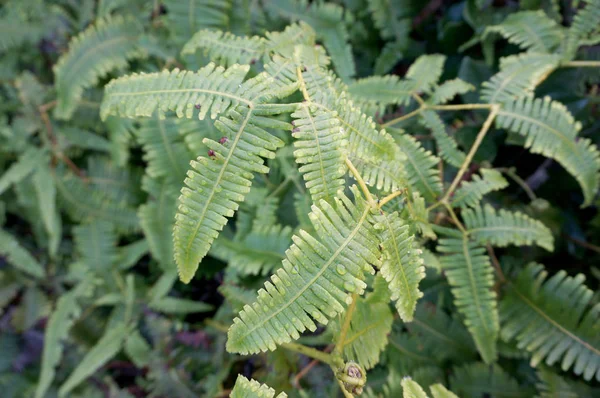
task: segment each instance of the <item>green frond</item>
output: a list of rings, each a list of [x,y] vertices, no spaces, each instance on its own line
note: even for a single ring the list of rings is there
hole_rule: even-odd
[[[532,93],[535,87],[552,71],[557,67],[559,60],[558,55],[530,53],[523,53],[523,54],[502,58],[501,63],[500,71],[482,84],[481,95],[482,100],[488,103],[505,103]]]
[[[511,244],[518,245],[530,245],[535,244],[549,251],[553,251],[554,245],[554,240],[551,231],[539,221],[531,218],[520,212],[512,212],[501,209],[497,212],[491,205],[487,204],[483,208],[478,206],[472,209],[464,209],[461,214],[468,232],[471,237],[483,244],[489,243],[498,247],[505,247]]]
[[[460,167],[467,157],[458,147],[458,145],[454,138],[449,135],[446,131],[445,124],[436,112],[431,110],[425,110],[420,113],[420,123],[430,130],[436,141],[439,153],[440,156],[448,163],[458,168]]]
[[[404,377],[401,383],[403,391],[403,398],[429,398],[425,392],[420,385],[409,377]]]
[[[389,334],[392,328],[393,316],[387,302],[373,302],[359,297],[343,345],[343,349],[344,357],[359,363],[366,370],[370,369],[378,364],[380,355],[387,345],[388,341],[387,335]],[[339,321],[332,324],[335,333],[339,334],[340,326]]]
[[[442,74],[446,56],[437,54],[433,54],[429,55],[423,55],[416,59],[414,63],[409,68],[404,79],[411,81],[412,85],[411,91],[417,93],[421,92],[430,93],[437,84]]]
[[[423,237],[428,238],[435,240],[437,237],[433,230],[429,221],[429,211],[425,205],[425,199],[417,192],[412,192],[412,208],[406,205],[406,209],[408,213],[408,218],[413,224],[416,229],[420,232]]]
[[[307,330],[316,331],[315,321],[325,325],[332,318],[345,311],[344,304],[350,304],[352,293],[362,294],[366,288],[364,272],[374,273],[372,266],[380,266],[379,253],[377,249],[377,239],[372,223],[371,210],[354,185],[352,189],[356,200],[354,205],[342,192],[333,205],[323,200],[313,207],[309,216],[315,232],[315,237],[302,230],[293,237],[294,244],[287,250],[283,265],[259,291],[257,301],[244,307],[230,328],[228,334],[227,351],[245,354],[275,349],[277,344],[289,342],[300,337],[299,333]]]
[[[480,397],[485,396],[490,396],[502,398],[508,398],[512,397],[521,398],[532,397],[533,390],[520,385],[507,373],[497,364],[487,364],[476,362],[458,368],[454,368],[454,373],[450,378],[450,387],[460,396]]]
[[[379,31],[382,38],[390,40],[394,39],[401,40],[406,40],[407,36],[410,31],[407,27],[405,22],[408,18],[399,19],[406,14],[404,8],[405,4],[400,4],[396,2],[388,0],[368,0],[366,3],[374,23]]]
[[[431,201],[435,200],[441,193],[442,189],[442,185],[437,166],[440,161],[438,158],[422,147],[418,141],[408,134],[401,133],[397,130],[390,129],[393,133],[396,140],[401,150],[407,158],[404,168],[410,185],[413,189],[418,191],[426,200]]]
[[[57,208],[56,191],[56,187],[50,170],[45,167],[39,167],[33,175],[32,181],[34,188],[40,214],[45,230],[48,235],[49,242],[48,245],[49,253],[53,258],[57,253],[62,236],[62,219]]]
[[[584,193],[584,202],[582,206],[589,205],[593,199],[600,186],[600,155],[597,148],[588,138],[576,138],[582,125],[575,120],[565,106],[547,97],[542,99],[526,96],[512,101],[507,102],[499,112],[496,123],[497,127],[525,136],[525,147],[529,149],[534,153],[540,153],[559,162],[579,183]]]
[[[419,250],[413,245],[414,235],[410,235],[408,225],[399,217],[398,212],[387,215],[382,215],[375,218],[380,225],[380,238],[383,255],[380,273],[385,279],[392,294],[391,299],[395,301],[396,308],[401,318],[405,322],[412,321],[418,299],[424,295],[419,289],[419,283],[425,276],[425,270]]]
[[[264,56],[266,49],[266,39],[256,36],[237,36],[229,32],[205,29],[199,31],[186,43],[181,51],[182,55],[193,54],[199,49],[212,61],[224,66],[236,64],[249,64],[253,61],[259,60]]]
[[[83,93],[84,89],[93,86],[100,78],[105,76],[114,69],[126,67],[129,59],[144,55],[138,44],[139,38],[142,32],[141,27],[135,20],[118,17],[110,19],[100,20],[77,36],[70,42],[68,51],[58,61],[54,68],[57,97],[57,105],[53,114],[59,119],[68,119],[72,116]]]
[[[470,241],[465,235],[461,238],[456,237],[440,239],[437,251],[447,255],[439,257],[454,296],[454,302],[459,312],[465,316],[465,323],[474,340],[479,352],[486,363],[490,363],[494,361],[497,355],[496,350],[496,342],[499,331],[499,326],[496,299],[496,294],[492,289],[494,282],[492,267],[483,247]]]
[[[489,26],[485,29],[483,37],[491,33],[497,33],[506,39],[511,43],[516,45],[525,50],[540,53],[553,53],[555,49],[559,46],[564,39],[564,35],[563,28],[554,20],[548,17],[544,11],[539,10],[537,11],[522,11],[510,14],[501,24]]]
[[[275,390],[271,388],[252,379],[249,380],[242,375],[238,375],[236,382],[232,391],[231,392],[231,398],[274,398],[275,396]],[[276,398],[285,398],[288,396],[282,392]]]
[[[475,87],[469,83],[457,78],[450,80],[448,80],[436,87],[428,102],[437,105],[445,104],[451,100],[457,95],[461,95],[471,91],[475,90]]]
[[[576,375],[581,375],[586,380],[596,379],[600,382],[600,323],[598,315],[600,311],[600,304],[595,303],[594,292],[583,284],[585,278],[581,273],[574,277],[568,276],[564,270],[547,279],[548,274],[541,265],[532,263],[521,272],[513,283],[509,284],[508,289],[499,307],[502,319],[502,328],[501,335],[504,340],[516,340],[520,349],[524,349],[532,353],[531,365],[535,367],[541,362],[552,365],[560,360],[562,371],[572,369]]]
[[[294,128],[292,134],[295,139],[294,144],[294,155],[297,163],[301,165],[299,169],[314,202],[324,199],[331,202],[336,193],[345,186],[345,176],[347,169],[345,162],[346,156],[345,149],[347,145],[346,132],[340,125],[335,113],[308,106],[300,106],[296,112],[292,114]]]
[[[372,76],[356,80],[348,85],[348,92],[353,100],[361,107],[373,107],[382,113],[386,106],[391,105],[406,105],[411,101],[413,92],[414,85],[413,81],[403,80],[394,75],[387,75],[383,76]]]
[[[219,237],[211,248],[210,252],[213,256],[228,262],[229,266],[237,270],[241,275],[264,275],[272,271],[283,260],[285,251],[291,244],[292,231],[290,227],[283,227],[279,225],[272,225],[268,226],[263,224],[262,226],[255,227],[247,234],[238,240],[230,240],[223,237]]]
[[[398,149],[396,144],[391,141],[391,145],[396,149],[396,153],[391,160],[384,160],[370,157],[363,158],[350,155],[349,158],[369,186],[375,187],[380,191],[389,193],[397,191],[407,186],[408,182],[405,169],[406,156]]]
[[[596,0],[583,0],[584,6],[577,13],[574,17],[571,25],[567,32],[564,50],[564,58],[570,60],[575,56],[578,48],[581,44],[594,44],[593,42],[587,43],[587,39],[591,36],[599,33],[598,22],[600,19],[600,1]]]
[[[412,29],[412,19],[408,18],[404,18],[397,22],[399,32],[403,33],[403,37],[401,39],[387,42],[382,48],[380,53],[375,60],[374,69],[374,75],[382,75],[389,72],[403,57],[403,52],[407,46],[407,39]]]
[[[106,221],[95,220],[87,224],[78,226],[73,229],[73,236],[77,250],[82,258],[83,263],[93,272],[101,274],[111,271],[117,257],[117,249],[116,251],[117,238],[112,224]]]
[[[458,398],[458,396],[439,383],[436,384],[432,385],[431,384],[430,388],[433,398]]]
[[[148,303],[148,307],[153,310],[167,314],[185,314],[203,312],[207,312],[213,310],[213,306],[199,301],[166,296],[168,297],[157,298]]]
[[[194,157],[187,147],[184,141],[184,137],[180,133],[180,121],[173,118],[162,119],[155,115],[154,117],[146,119],[140,120],[140,128],[133,131],[138,141],[142,145],[144,152],[144,159],[147,163],[145,171],[151,178],[156,179],[163,177],[180,184],[184,178],[190,162]],[[197,121],[187,121],[183,121],[192,128],[198,125]]]
[[[314,46],[316,39],[316,33],[312,27],[303,21],[299,21],[298,23],[290,24],[281,32],[266,32],[265,35],[267,39],[266,48],[270,51],[284,56],[291,59],[293,56],[294,50],[297,45]]]
[[[34,169],[41,166],[43,163],[47,163],[47,157],[44,150],[34,147],[30,147],[21,154],[16,162],[12,163],[11,166],[0,175],[0,194],[7,190],[10,186],[22,180],[32,173]]]
[[[0,255],[6,258],[7,262],[11,264],[16,268],[35,278],[39,279],[44,277],[45,271],[42,265],[24,248],[20,245],[16,238],[9,233],[1,229],[0,230]]]
[[[499,171],[492,169],[480,169],[481,176],[474,174],[471,181],[464,181],[456,191],[452,198],[452,205],[455,207],[477,207],[484,195],[488,193],[506,188],[508,186],[508,182]]]
[[[166,17],[168,21],[167,27],[173,30],[173,34],[178,40],[185,41],[189,40],[195,33],[202,29],[226,29],[229,25],[229,16],[232,6],[232,0],[165,0],[164,3],[168,11]]]
[[[536,385],[540,398],[576,398],[589,396],[591,397],[597,395],[597,388],[595,392],[588,384],[567,379],[553,372],[544,366],[540,366],[537,375],[540,381]]]
[[[76,320],[81,315],[82,310],[78,302],[83,297],[92,296],[94,289],[94,284],[91,278],[86,278],[68,292],[60,296],[57,302],[56,307],[50,316],[44,334],[44,346],[42,356],[40,378],[37,384],[35,394],[35,398],[41,398],[46,397],[46,392],[51,385],[54,378],[57,366],[61,363],[63,348],[64,347],[62,343],[68,335],[70,329]]]

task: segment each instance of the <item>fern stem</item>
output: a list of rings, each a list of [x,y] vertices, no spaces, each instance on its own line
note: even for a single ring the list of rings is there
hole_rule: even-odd
[[[383,206],[396,197],[406,192],[404,191],[406,190],[401,190],[392,193],[379,201],[378,202],[378,207],[380,210]]]
[[[506,283],[507,280],[502,270],[499,262],[491,245],[488,242],[487,247],[488,254],[494,267],[497,274],[500,280],[500,283]]]
[[[431,105],[426,107],[429,109],[443,111],[469,110],[492,109],[498,105],[496,104],[459,104],[457,105]]]
[[[352,317],[355,310],[358,297],[357,292],[352,295],[352,302],[349,306],[345,314],[344,322],[339,333],[339,337],[334,350],[334,353],[341,355],[344,347],[344,343],[346,339],[347,332],[348,332]]]
[[[562,65],[564,67],[600,67],[600,61],[571,61]]]
[[[415,110],[407,114],[391,120],[385,123],[381,124],[381,127],[384,128],[391,126],[400,122],[406,120],[419,114],[425,110],[425,108],[424,107],[420,107]]]
[[[537,197],[533,191],[525,181],[515,173],[514,168],[501,168],[499,169],[502,173],[503,172],[518,184],[526,193],[531,201],[533,201],[537,199]]]
[[[334,356],[330,354],[301,344],[295,343],[286,343],[281,345],[284,348],[301,354],[320,361],[329,365],[333,368],[338,368],[340,365],[339,361]]]
[[[304,98],[307,102],[311,102],[310,97],[307,90],[306,84],[303,78],[301,68],[297,66],[297,71],[298,81],[300,85],[300,90],[302,93]]]
[[[491,111],[478,134],[470,150],[450,186],[444,195],[440,202],[446,202],[453,192],[456,189],[479,147],[491,126],[493,121],[498,113],[500,108],[496,103],[491,106]],[[476,103],[471,105],[477,105]]]
[[[345,162],[347,166],[350,170],[354,177],[357,181],[360,187],[364,194],[367,201],[371,206],[371,207],[376,208],[377,206],[365,182],[360,174],[356,168],[348,158],[345,158]]]
[[[448,211],[452,220],[454,223],[463,234],[468,235],[468,232],[458,218],[456,214],[450,205],[446,202],[442,202],[445,207]]]

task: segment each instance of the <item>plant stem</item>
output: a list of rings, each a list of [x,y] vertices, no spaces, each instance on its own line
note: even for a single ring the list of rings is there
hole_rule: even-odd
[[[564,67],[600,67],[600,61],[571,61],[562,65]]]
[[[383,206],[396,197],[404,193],[405,192],[404,190],[400,190],[400,191],[393,192],[393,193],[385,197],[378,202],[378,207],[380,210]]]
[[[303,78],[301,68],[297,66],[297,74],[298,80],[300,84],[300,90],[302,93],[304,98],[307,102],[311,102],[310,97],[307,90],[306,84]]]
[[[423,107],[419,107],[419,108],[407,114],[391,120],[383,124],[381,124],[381,127],[385,128],[400,122],[408,119],[422,112],[425,108]]]
[[[354,177],[357,181],[366,199],[373,208],[377,206],[367,186],[359,172],[348,158],[346,158],[345,162],[347,166],[350,170]]]
[[[449,213],[451,218],[454,223],[462,233],[468,235],[468,232],[458,218],[456,214],[450,205],[446,202],[441,203],[445,206]]]
[[[346,337],[354,311],[355,311],[358,297],[358,293],[352,293],[352,302],[346,311],[344,321],[341,329],[339,335],[339,337],[334,350],[334,353],[341,355]]]
[[[212,319],[207,319],[204,321],[206,325],[213,327],[213,328],[225,333],[227,333],[229,328],[229,327],[219,322],[215,321]]]
[[[502,169],[498,169],[503,172],[518,184],[526,193],[531,201],[533,201],[537,199],[537,197],[533,191],[524,180],[515,173],[514,168],[500,168]]]
[[[309,357],[320,361],[326,363],[332,367],[336,367],[340,365],[331,354],[300,344],[296,343],[287,343],[280,345],[284,348],[304,355]]]
[[[500,280],[500,283],[504,283],[507,281],[505,275],[504,275],[498,260],[492,247],[490,244],[487,244],[487,248],[488,254],[490,257],[492,263]]]
[[[433,105],[427,106],[429,109],[443,111],[469,110],[489,109],[493,109],[493,108],[498,105],[494,104],[460,104],[456,105]]]

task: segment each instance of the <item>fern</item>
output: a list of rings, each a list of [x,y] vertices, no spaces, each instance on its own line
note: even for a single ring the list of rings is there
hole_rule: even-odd
[[[568,28],[564,49],[564,58],[569,60],[574,57],[580,44],[593,44],[597,43],[599,39],[598,34],[598,21],[600,17],[600,2],[597,0],[583,0],[584,7],[577,12],[569,29]],[[595,40],[589,40],[591,35],[596,34]]]
[[[550,230],[540,222],[531,218],[520,212],[511,212],[501,209],[498,213],[490,204],[483,207],[476,207],[473,209],[465,209],[461,214],[468,232],[471,237],[483,244],[490,243],[495,246],[504,247],[510,244],[523,245],[528,245],[535,244],[551,252],[554,247],[554,240]]]
[[[463,182],[452,198],[452,204],[456,207],[476,207],[483,197],[485,195],[490,192],[503,189],[507,187],[508,183],[501,173],[493,169],[481,169],[480,172],[481,176],[474,174],[471,181],[467,181]]]
[[[541,11],[523,11],[511,14],[499,25],[488,26],[484,32],[484,36],[490,33],[499,33],[511,43],[515,44],[525,50],[541,53],[552,53],[561,43],[564,39],[564,33],[560,26],[553,20],[548,17],[545,12]]]
[[[442,74],[446,57],[438,54],[433,54],[431,55],[422,55],[413,62],[407,72],[405,78],[411,82],[413,92],[421,92],[430,93],[437,84]]]
[[[62,235],[62,221],[56,205],[56,187],[50,171],[43,167],[37,169],[34,174],[32,180],[41,217],[46,232],[49,238],[49,253],[52,257],[56,256]]]
[[[7,232],[0,229],[0,255],[5,256],[8,262],[18,269],[37,279],[43,278],[45,274],[45,271],[43,267],[27,250],[20,245],[16,238]]]
[[[473,85],[458,78],[454,79],[448,80],[436,87],[430,98],[428,102],[436,105],[443,104],[453,99],[457,95],[462,95],[474,90],[475,88]]]
[[[403,398],[428,398],[427,395],[420,385],[414,381],[409,377],[403,378],[401,383],[403,391]]]
[[[229,25],[229,16],[232,6],[232,0],[166,0],[164,3],[168,10],[167,16],[169,28],[173,30],[173,34],[177,39],[187,41],[198,31],[202,29],[223,29]]]
[[[381,229],[380,238],[383,254],[383,258],[380,272],[387,282],[392,295],[391,297],[402,320],[408,323],[412,320],[417,301],[423,294],[419,289],[419,283],[425,276],[423,261],[419,256],[420,252],[413,243],[414,237],[409,234],[409,228],[395,212],[387,216],[381,216],[376,219]]]
[[[396,153],[391,160],[383,160],[375,158],[361,158],[350,155],[349,158],[359,171],[364,178],[367,184],[383,192],[393,192],[398,191],[408,185],[405,167],[406,156],[397,148]]]
[[[100,274],[111,271],[114,264],[117,258],[117,253],[116,249],[117,237],[111,223],[104,221],[100,221],[96,220],[86,225],[80,225],[73,230],[74,239],[78,250],[86,266],[92,271]]]
[[[208,56],[210,60],[225,66],[236,64],[249,64],[260,59],[266,53],[266,46],[265,39],[257,36],[247,37],[242,37],[234,35],[228,32],[224,32],[211,30],[200,30],[186,43],[181,52],[183,55],[195,53],[197,49],[203,49],[204,55]]]
[[[22,153],[18,160],[11,165],[0,177],[0,194],[7,190],[11,185],[22,180],[32,173],[35,168],[40,166],[43,162],[47,161],[44,151],[30,146],[26,151]]]
[[[313,205],[310,217],[316,236],[314,237],[303,231],[293,237],[294,244],[289,248],[283,261],[283,267],[278,270],[258,293],[257,301],[241,311],[228,332],[227,351],[246,354],[275,349],[277,345],[299,338],[299,333],[307,329],[313,331],[317,328],[313,320],[326,325],[329,319],[344,311],[343,303],[348,304],[352,301],[349,292],[361,293],[365,290],[364,272],[374,272],[371,265],[380,266],[377,250],[372,244],[377,241],[372,224],[371,211],[354,186],[353,191],[358,203],[354,204],[342,193],[333,206],[321,199],[318,206]]]
[[[498,364],[491,365],[480,363],[473,363],[454,369],[454,373],[450,379],[450,384],[455,391],[462,396],[490,396],[507,398],[512,397],[532,397],[532,391],[519,385],[516,380],[506,373]]]
[[[421,123],[431,131],[436,141],[440,155],[446,162],[456,167],[460,167],[466,158],[465,154],[460,150],[458,149],[458,145],[454,139],[454,138],[447,134],[446,131],[445,125],[440,117],[434,112],[434,111],[426,110],[421,113]]]
[[[89,28],[72,40],[68,52],[60,58],[54,68],[57,94],[57,104],[54,114],[58,119],[70,119],[74,112],[85,88],[92,86],[102,77],[115,68],[122,68],[126,66],[129,59],[142,56],[143,52],[138,45],[138,40],[141,33],[141,28],[134,20],[118,17],[112,19],[100,20],[93,26]]]
[[[314,202],[323,199],[331,201],[333,197],[345,184],[346,167],[344,161],[346,157],[344,149],[347,144],[345,130],[341,127],[335,113],[323,111],[318,109],[312,109],[308,106],[302,106],[292,115],[294,128],[292,135],[296,138],[294,142],[296,162],[302,165],[299,169]]]
[[[440,260],[455,298],[454,302],[458,309],[465,317],[465,323],[475,342],[479,352],[486,363],[492,363],[496,357],[496,342],[499,331],[498,313],[496,303],[496,296],[492,288],[494,281],[491,265],[489,259],[485,254],[485,249],[469,240],[466,236],[461,237],[459,232],[457,237],[439,239],[438,251],[445,254]]]
[[[599,304],[594,304],[592,291],[583,284],[584,276],[580,274],[574,277],[567,276],[566,271],[560,271],[547,280],[547,273],[540,264],[530,264],[518,276],[514,283],[510,284],[507,292],[500,304],[500,312],[502,319],[502,338],[506,340],[516,339],[519,348],[532,352],[531,365],[535,367],[543,360],[550,366],[561,360],[561,368],[565,371],[572,368],[574,373],[583,376],[584,380],[600,379],[600,323],[598,319]]]
[[[385,76],[374,76],[360,79],[348,85],[348,92],[356,101],[361,107],[369,106],[374,106],[378,111],[382,112],[387,105],[405,105],[409,103],[412,97],[414,83],[406,80],[401,80],[396,76],[390,74]]]
[[[589,139],[577,139],[577,135],[581,127],[580,123],[576,122],[565,106],[546,97],[542,99],[536,99],[531,96],[526,96],[515,100],[507,102],[498,113],[497,126],[522,135],[526,138],[524,146],[532,151],[557,160],[572,175],[577,179],[584,193],[584,200],[583,207],[590,204],[600,185],[600,156],[597,149]]]
[[[232,398],[275,398],[275,392],[276,391],[264,384],[261,384],[256,381],[252,379],[249,380],[242,375],[238,375],[235,385],[231,393]],[[278,394],[276,398],[286,398],[288,394],[282,393]]]

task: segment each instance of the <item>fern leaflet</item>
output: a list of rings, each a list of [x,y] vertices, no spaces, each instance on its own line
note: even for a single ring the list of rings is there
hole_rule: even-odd
[[[481,169],[480,172],[481,176],[477,175],[473,175],[472,180],[463,182],[452,197],[452,204],[456,207],[477,207],[483,196],[492,191],[500,190],[508,186],[508,181],[503,177],[501,173],[493,169]]]
[[[252,379],[249,380],[242,375],[238,375],[236,382],[232,391],[231,392],[231,398],[275,398],[275,390],[271,388]],[[282,393],[278,394],[276,398],[286,398],[288,394]]]
[[[453,137],[450,136],[446,131],[445,125],[441,118],[433,111],[429,110],[426,110],[420,113],[421,118],[420,121],[424,126],[431,130],[437,144],[440,156],[448,163],[458,168],[462,165],[466,157],[464,153],[458,149],[458,145]]]

